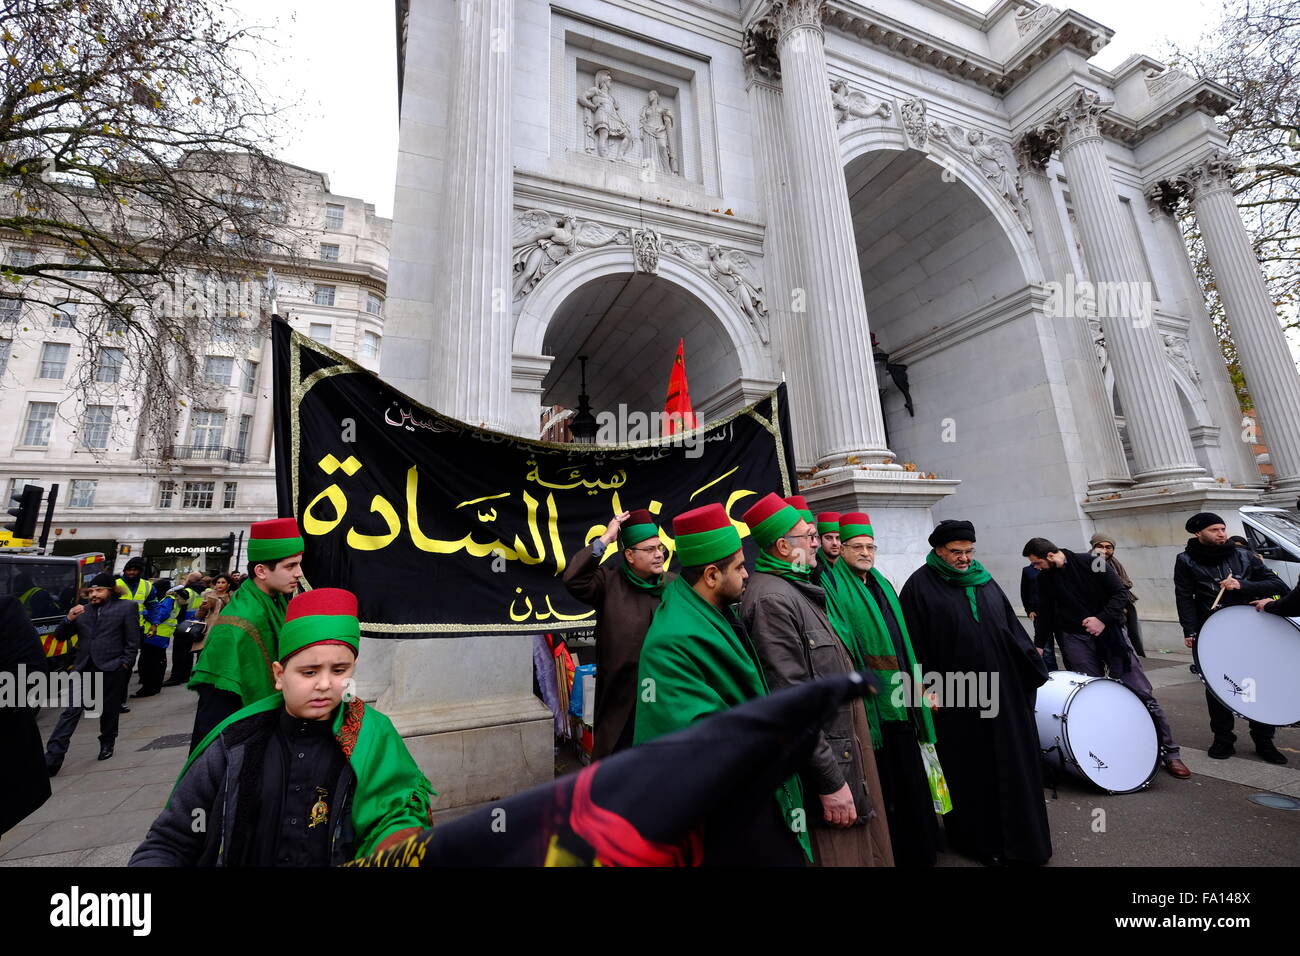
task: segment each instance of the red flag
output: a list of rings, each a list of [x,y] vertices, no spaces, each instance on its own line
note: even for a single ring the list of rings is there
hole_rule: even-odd
[[[663,435],[668,436],[678,431],[690,430],[696,426],[690,399],[684,363],[684,339],[679,339],[679,344],[669,380],[664,413]]]

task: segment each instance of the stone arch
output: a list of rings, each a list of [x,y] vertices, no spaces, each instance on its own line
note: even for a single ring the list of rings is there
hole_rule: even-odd
[[[1027,283],[1043,283],[1045,276],[1033,239],[1019,218],[982,175],[978,174],[964,159],[952,153],[939,143],[935,143],[931,151],[913,150],[901,130],[864,124],[848,131],[840,136],[841,166],[847,169],[854,160],[870,152],[886,150],[918,152],[940,168],[951,168],[957,179],[977,196],[1004,233],[1016,256]],[[942,157],[952,157],[951,167],[945,167]]]

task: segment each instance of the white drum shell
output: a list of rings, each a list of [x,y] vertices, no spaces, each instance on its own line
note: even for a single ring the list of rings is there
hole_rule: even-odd
[[[1152,716],[1138,696],[1118,681],[1069,671],[1054,671],[1037,691],[1035,717],[1042,751],[1047,752],[1058,746],[1061,750],[1061,762],[1071,775],[1086,780],[1111,793],[1125,793],[1143,789],[1154,776],[1159,760],[1159,739]],[[1053,752],[1044,756],[1049,763],[1056,763],[1057,754]]]

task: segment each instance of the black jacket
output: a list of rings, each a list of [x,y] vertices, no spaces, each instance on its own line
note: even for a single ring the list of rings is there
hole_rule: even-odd
[[[34,710],[23,706],[0,706],[0,766],[3,770],[4,785],[0,787],[0,835],[12,828],[44,803],[52,793],[44,758],[44,749]],[[17,598],[9,595],[0,595],[0,673],[8,676],[21,694],[27,687],[18,681],[20,664],[26,674],[46,672],[47,662],[34,626]]]
[[[1202,545],[1193,537],[1184,551],[1177,555],[1174,572],[1175,595],[1180,624],[1186,637],[1196,637],[1206,620],[1220,588],[1220,582],[1231,573],[1241,582],[1241,589],[1224,591],[1219,607],[1242,605],[1252,601],[1285,593],[1288,589],[1278,576],[1264,565],[1260,558],[1247,550],[1235,547],[1216,548]]]
[[[137,604],[129,600],[111,599],[101,605],[87,604],[83,613],[74,621],[65,620],[55,629],[55,637],[66,640],[75,633],[78,638],[74,669],[81,672],[90,669],[110,672],[133,665],[142,638]]]
[[[279,721],[279,710],[253,714],[228,726],[197,758],[174,789],[167,804],[130,860],[129,866],[248,866],[254,852],[248,841],[257,835],[266,749]],[[351,808],[355,779],[349,763],[344,761],[342,774],[333,792],[347,794],[330,823],[330,865],[340,865],[353,859],[356,847]]]
[[[1070,596],[1070,603],[1080,605],[1092,616],[1101,620],[1108,631],[1125,625],[1125,612],[1128,602],[1128,593],[1117,573],[1108,563],[1101,562],[1099,570],[1096,556],[1064,550],[1066,561],[1064,566],[1039,573],[1037,578],[1039,606],[1037,623],[1041,621],[1036,642],[1040,647],[1048,635],[1059,638],[1060,633],[1085,633],[1081,619],[1074,620],[1065,611],[1067,588]]]

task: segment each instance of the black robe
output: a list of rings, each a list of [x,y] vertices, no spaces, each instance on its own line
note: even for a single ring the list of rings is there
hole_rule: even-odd
[[[14,827],[43,804],[52,794],[44,756],[45,750],[36,720],[36,710],[23,706],[0,706],[0,770],[4,783],[0,788],[0,835]],[[0,671],[12,681],[16,692],[26,700],[27,685],[18,681],[20,664],[24,674],[45,673],[47,669],[46,657],[34,626],[20,602],[10,595],[0,595]]]
[[[987,863],[1000,861],[1043,864],[1051,857],[1050,834],[1042,786],[1041,757],[1034,715],[1035,690],[1048,680],[1046,668],[1002,590],[993,580],[975,590],[980,621],[974,619],[965,589],[947,583],[930,567],[924,565],[910,576],[898,597],[922,672],[997,674],[998,717],[983,717],[976,701],[965,707],[942,706],[934,714],[938,756],[950,789],[953,809],[943,817],[948,843],[954,849]]]

